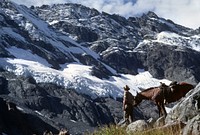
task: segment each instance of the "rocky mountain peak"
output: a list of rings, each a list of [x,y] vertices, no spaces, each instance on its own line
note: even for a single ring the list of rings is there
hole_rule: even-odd
[[[18,106],[22,108],[23,112],[41,118],[39,121],[43,121],[45,125],[56,131],[64,127],[68,127],[72,133],[80,133],[87,129],[91,131],[96,127],[104,124],[117,123],[122,117],[122,103],[120,101],[113,99],[113,95],[120,99],[121,86],[117,86],[116,82],[120,81],[124,83],[131,77],[148,71],[154,83],[155,79],[162,79],[175,80],[179,82],[184,81],[195,84],[200,81],[200,52],[200,37],[198,32],[157,16],[154,12],[149,12],[139,17],[133,17],[127,18],[114,14],[113,15],[83,6],[83,5],[70,3],[64,4],[44,5],[40,7],[28,7],[11,2],[7,0],[0,0],[0,66],[0,98],[0,102],[5,105],[3,100],[8,99],[13,102]],[[144,102],[143,109],[147,107],[149,112],[143,114],[141,109],[136,109],[137,117],[141,118],[158,117],[153,104]],[[72,72],[65,72],[70,66],[76,64],[77,67],[71,66],[78,71],[85,70],[84,74],[76,74]],[[40,82],[40,80],[45,81],[47,80],[55,83]],[[0,124],[5,125],[4,120],[0,119]],[[90,93],[89,95],[81,94],[81,92]],[[47,74],[46,69],[51,72]],[[67,89],[63,86],[70,86]],[[78,132],[76,127],[80,127]],[[38,71],[43,72],[40,75]],[[97,97],[100,95],[106,97]],[[91,78],[96,75],[96,78]]]
[[[60,64],[68,63],[77,61],[77,59],[81,58],[80,61],[89,65],[96,64],[94,63],[99,63],[97,59],[93,57],[92,52],[86,48],[82,47],[76,43],[71,39],[64,34],[51,27],[48,23],[44,21],[37,16],[37,12],[33,12],[34,7],[32,6],[30,9],[24,6],[13,3],[8,1],[5,1],[1,3],[2,10],[1,15],[1,23],[2,27],[1,36],[1,42],[3,46],[1,46],[2,50],[2,56],[11,56],[8,51],[3,48],[8,47],[14,46],[25,50],[29,50],[33,53],[41,57],[51,64],[52,67],[56,69],[61,69]],[[66,7],[73,11],[76,6],[80,12],[86,15],[90,12],[89,18],[99,13],[95,10],[90,10],[87,8],[77,4],[76,5],[66,4],[61,4],[59,5],[51,5],[53,6],[44,5],[40,8],[46,11],[52,9],[54,9],[56,12],[58,8],[64,9],[68,9]],[[88,39],[89,41],[96,40],[98,37],[92,33],[88,36],[84,36],[83,39]],[[81,29],[77,29],[77,31],[88,33],[87,29],[83,27]],[[76,52],[78,53],[71,52],[71,48],[77,48],[73,50],[80,50]],[[62,18],[62,15],[55,13],[54,15],[57,17]],[[62,10],[62,13],[69,13],[69,12]],[[89,36],[93,34],[94,39]],[[86,58],[84,54],[88,54]],[[88,62],[93,60],[93,63]],[[108,70],[107,73],[111,74]],[[78,15],[78,18],[82,16]],[[103,70],[107,70],[106,68]],[[82,14],[84,18],[84,15]],[[53,18],[56,19],[58,18]]]
[[[46,18],[45,20],[50,19],[49,22],[51,22],[51,18],[52,19],[60,21],[67,19],[79,19],[84,18],[82,19],[89,18],[96,16],[100,14],[97,10],[93,9],[91,9],[82,5],[78,4],[67,3],[65,4],[55,4],[50,6],[48,5],[43,5],[40,7],[36,7],[32,6],[31,9],[35,9],[39,10],[35,13],[43,12],[41,11],[45,12],[45,10],[47,15],[48,13],[51,17]],[[51,10],[51,12],[48,11]],[[43,17],[45,17],[44,15]]]
[[[171,63],[158,59],[161,63],[158,65],[166,65],[161,67],[157,68],[150,63],[147,56],[149,55],[153,58],[158,58],[156,57],[152,57],[155,54],[159,54],[160,51],[164,53],[169,61],[175,61],[168,56],[169,52],[167,50],[177,53],[176,50],[169,49],[163,50],[163,45],[167,48],[174,48],[171,46],[179,46],[180,42],[182,46],[191,49],[193,46],[198,44],[198,38],[193,37],[195,32],[188,28],[178,25],[171,21],[158,17],[154,12],[149,12],[140,17],[131,17],[127,19],[121,16],[115,14],[111,15],[105,12],[101,13],[94,9],[89,8],[79,4],[68,3],[64,4],[44,5],[40,7],[36,7],[32,6],[29,10],[27,7],[14,4],[8,1],[5,1],[1,3],[2,10],[1,16],[1,25],[11,28],[14,28],[14,32],[21,37],[17,39],[3,28],[2,37],[2,45],[7,46],[14,42],[15,42],[15,46],[19,47],[23,49],[28,49],[39,56],[47,60],[51,64],[53,68],[57,69],[62,68],[58,65],[68,62],[76,62],[77,60],[83,64],[93,65],[95,62],[95,69],[101,69],[99,72],[103,70],[112,75],[108,68],[105,68],[101,62],[106,63],[112,68],[116,70],[119,73],[129,73],[134,75],[138,73],[137,69],[139,68],[149,70],[154,77],[182,80],[188,80],[184,76],[176,75],[174,71],[172,75],[167,74]],[[12,56],[2,48],[2,56]],[[69,48],[74,47],[80,50],[79,53],[75,53]],[[194,77],[194,72],[188,72],[190,77],[195,78],[194,80],[198,80],[198,78]],[[91,53],[96,53],[100,59],[98,60],[91,55]],[[179,67],[185,68],[186,64],[180,63]],[[168,37],[168,33],[172,33],[173,37]],[[192,55],[198,55],[198,53],[193,53],[191,50]],[[74,44],[74,40],[81,45]],[[187,59],[189,58],[183,57],[180,59]],[[154,46],[155,50],[150,47]],[[197,69],[195,72],[199,72]],[[88,55],[83,55],[85,53]]]
[[[160,18],[154,13],[155,12],[149,11],[146,15],[151,18],[156,18],[154,19],[158,18],[156,19]]]

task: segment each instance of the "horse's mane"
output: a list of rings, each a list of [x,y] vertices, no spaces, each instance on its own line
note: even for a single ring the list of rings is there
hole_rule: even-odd
[[[157,87],[151,87],[146,89],[145,89],[142,91],[140,92],[145,92],[151,90],[152,89],[159,88]]]

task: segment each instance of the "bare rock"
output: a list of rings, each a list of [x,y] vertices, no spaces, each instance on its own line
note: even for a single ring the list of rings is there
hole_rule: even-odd
[[[186,96],[185,98],[184,98],[173,108],[172,109],[168,114],[165,120],[166,123],[172,123],[177,121],[181,121],[185,123],[186,123],[191,120],[191,119],[199,114],[200,108],[200,84],[198,84],[195,89],[190,91]]]
[[[165,125],[165,117],[164,116],[162,117],[158,118],[156,122],[154,123],[154,127],[160,127]]]
[[[149,126],[147,122],[144,120],[138,120],[128,125],[126,129],[127,133],[129,133],[133,132],[146,130]]]
[[[183,131],[183,135],[200,135],[200,115],[198,115],[195,117],[191,120],[190,120],[186,126]]]

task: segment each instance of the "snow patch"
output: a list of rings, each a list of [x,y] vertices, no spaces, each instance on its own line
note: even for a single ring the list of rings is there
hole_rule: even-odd
[[[17,75],[32,76],[35,78],[36,82],[44,82],[55,83],[55,84],[63,86],[67,88],[72,88],[79,92],[84,94],[89,95],[93,98],[100,97],[110,97],[110,96],[114,98],[123,96],[123,88],[126,84],[127,85],[131,88],[130,92],[134,95],[136,95],[136,92],[139,91],[139,88],[146,88],[154,86],[159,86],[161,81],[169,85],[170,81],[165,79],[161,80],[160,80],[153,78],[151,74],[147,71],[139,72],[139,75],[120,74],[120,78],[119,76],[113,76],[109,78],[111,79],[106,79],[102,80],[96,77],[91,75],[91,72],[92,66],[87,66],[76,63],[74,63],[62,65],[63,70],[59,70],[53,69],[49,67],[44,64],[37,62],[38,61],[42,62],[40,58],[33,55],[28,56],[30,57],[34,57],[35,61],[29,61],[34,59],[27,60],[21,59],[11,59],[1,58],[0,61],[0,66],[9,71],[13,72]]]
[[[200,36],[198,35],[188,37],[179,35],[175,33],[165,31],[163,32],[162,32],[158,34],[157,35],[157,39],[152,41],[155,42],[159,42],[167,45],[178,46],[179,48],[183,48],[183,47],[192,49],[198,51],[200,51]]]

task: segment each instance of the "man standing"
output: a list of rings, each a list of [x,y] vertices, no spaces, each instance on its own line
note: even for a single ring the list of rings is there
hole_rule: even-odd
[[[126,85],[124,88],[124,92],[123,103],[124,117],[126,124],[131,124],[129,123],[133,122],[133,114],[132,116],[133,110],[133,99],[134,99],[133,95],[129,92],[130,88]]]

